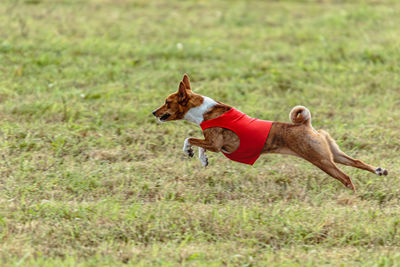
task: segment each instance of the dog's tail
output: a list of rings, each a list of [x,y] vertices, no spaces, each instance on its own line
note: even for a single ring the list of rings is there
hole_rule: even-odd
[[[306,124],[310,126],[311,126],[311,114],[309,110],[306,107],[302,106],[298,105],[300,106],[295,106],[291,111],[289,115],[290,120],[294,123],[299,124]]]

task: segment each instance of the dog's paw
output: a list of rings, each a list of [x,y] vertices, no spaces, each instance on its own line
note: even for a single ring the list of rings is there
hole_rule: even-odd
[[[191,158],[194,156],[194,152],[192,148],[188,148],[190,149],[184,150],[184,151],[187,156]]]
[[[209,166],[208,165],[208,160],[207,156],[204,156],[204,158],[200,158],[201,164],[205,167]]]
[[[384,176],[388,175],[388,171],[386,169],[379,167],[375,170],[375,173],[380,176],[384,175]]]
[[[205,153],[205,150],[204,149],[200,147],[199,150],[199,157],[200,161],[204,167],[208,166],[208,159]]]
[[[189,138],[186,138],[184,142],[183,151],[184,153],[190,157],[193,157],[194,155],[193,149],[192,148],[189,142]]]

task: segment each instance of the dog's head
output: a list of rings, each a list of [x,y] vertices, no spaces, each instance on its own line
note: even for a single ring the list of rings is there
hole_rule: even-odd
[[[153,110],[153,115],[161,122],[183,119],[188,110],[191,108],[201,104],[202,99],[197,94],[193,93],[190,86],[190,82],[188,77],[185,73],[181,82],[180,82],[178,91],[174,93],[169,95],[166,99],[164,104],[154,111]]]

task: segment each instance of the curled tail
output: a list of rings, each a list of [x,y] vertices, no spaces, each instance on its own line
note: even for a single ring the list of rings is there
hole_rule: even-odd
[[[294,123],[299,124],[307,124],[311,126],[311,114],[309,110],[306,107],[302,106],[298,105],[300,106],[295,106],[291,111],[289,115],[290,120]]]

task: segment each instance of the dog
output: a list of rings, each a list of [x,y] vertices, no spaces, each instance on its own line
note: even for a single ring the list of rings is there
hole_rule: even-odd
[[[354,159],[342,152],[332,137],[325,130],[315,130],[311,124],[311,113],[305,106],[297,106],[292,109],[289,116],[292,123],[274,122],[264,121],[251,118],[230,106],[193,92],[191,88],[189,77],[185,74],[179,85],[178,91],[168,96],[163,105],[153,111],[153,115],[161,122],[179,120],[183,119],[195,123],[203,128],[204,139],[192,138],[185,138],[183,150],[189,157],[193,157],[193,146],[199,147],[199,159],[203,166],[208,166],[208,160],[205,151],[220,152],[232,160],[252,165],[262,153],[277,153],[295,156],[305,159],[355,192],[355,188],[350,177],[340,170],[335,163],[339,163],[368,171],[378,175],[387,175],[388,171],[384,168],[371,166],[358,159]]]

